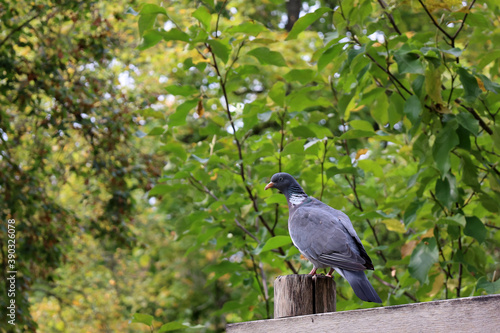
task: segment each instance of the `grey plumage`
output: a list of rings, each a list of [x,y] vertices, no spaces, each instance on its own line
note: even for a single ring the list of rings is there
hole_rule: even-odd
[[[315,275],[316,269],[330,267],[335,270],[348,281],[357,296],[364,301],[381,303],[382,302],[365,275],[364,270],[374,270],[373,265],[347,215],[306,194],[293,177],[286,173],[276,173],[272,178],[266,189],[273,187],[278,189],[286,196],[289,207],[289,218],[288,222],[289,232],[293,243],[306,258],[313,263],[314,269],[309,273]]]

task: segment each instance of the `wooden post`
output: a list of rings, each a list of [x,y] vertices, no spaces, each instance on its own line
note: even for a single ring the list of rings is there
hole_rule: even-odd
[[[296,316],[332,312],[336,311],[336,287],[334,279],[321,275],[312,276],[310,275],[289,275],[285,276],[278,276],[274,283],[274,318]]]

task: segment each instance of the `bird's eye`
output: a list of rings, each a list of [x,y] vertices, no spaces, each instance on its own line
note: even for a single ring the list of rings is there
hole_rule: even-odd
[[[283,181],[283,177],[281,177],[280,176],[279,181]]]

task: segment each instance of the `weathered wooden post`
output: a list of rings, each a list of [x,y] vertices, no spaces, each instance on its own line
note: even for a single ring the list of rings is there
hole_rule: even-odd
[[[314,276],[308,275],[288,275],[286,276],[278,276],[274,283],[274,318],[296,316],[332,312],[336,311],[336,285],[334,279],[323,275],[318,275]]]

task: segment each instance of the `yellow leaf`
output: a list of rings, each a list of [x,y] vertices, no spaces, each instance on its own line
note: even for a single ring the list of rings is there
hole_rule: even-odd
[[[441,93],[441,84],[442,86],[441,78],[441,74],[439,70],[433,68],[433,66],[429,66],[426,71],[425,76],[425,86],[427,94],[429,95],[434,102],[439,104],[443,104]]]
[[[432,228],[428,230],[425,234],[421,236],[421,239],[430,238],[434,237],[434,228]]]
[[[387,219],[380,221],[385,224],[388,230],[400,233],[404,233],[406,231],[405,228],[404,224],[400,221],[396,219]]]
[[[440,291],[444,281],[444,274],[439,274],[435,279],[433,284],[432,289],[428,294],[428,296],[433,297]]]
[[[406,33],[405,31],[405,36],[406,34],[407,38],[411,39],[415,34],[415,32],[413,31],[407,31]]]
[[[418,242],[417,240],[412,240],[408,242],[401,247],[401,257],[404,258],[409,255],[411,255]]]
[[[253,203],[250,203],[241,207],[241,213],[242,217],[244,217],[249,213],[253,206]]]
[[[360,156],[366,154],[368,151],[368,149],[364,148],[366,149],[360,149],[358,150],[355,158],[356,160],[360,158]]]
[[[351,108],[351,112],[356,112],[364,108],[365,105],[360,105],[356,107],[352,109]]]
[[[480,89],[484,92],[486,92],[486,90],[484,86],[484,84],[481,79],[480,79],[476,77],[477,82]]]
[[[196,111],[199,117],[202,117],[205,111],[204,109],[202,100],[201,99],[198,101],[197,110],[198,111]]]

